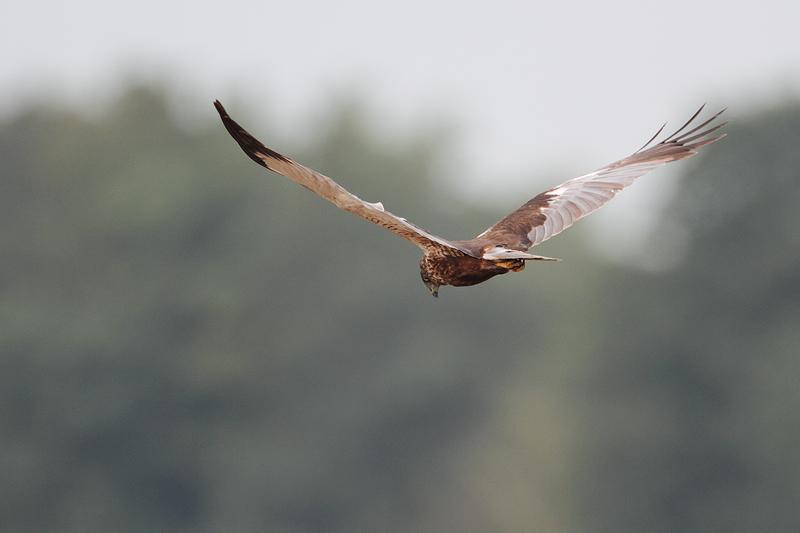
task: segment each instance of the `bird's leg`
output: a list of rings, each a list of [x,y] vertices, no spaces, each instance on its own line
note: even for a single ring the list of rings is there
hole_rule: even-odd
[[[514,260],[500,261],[495,261],[495,264],[502,267],[512,271],[517,272],[522,271],[525,267],[525,261],[518,259],[512,259]]]

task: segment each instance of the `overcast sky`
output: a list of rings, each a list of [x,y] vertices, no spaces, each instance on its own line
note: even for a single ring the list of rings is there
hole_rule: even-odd
[[[797,2],[765,0],[756,3],[688,0],[576,2],[471,2],[409,0],[387,3],[364,0],[258,2],[239,0],[214,2],[77,0],[68,2],[31,0],[6,6],[0,25],[0,119],[10,116],[31,100],[52,96],[85,107],[104,104],[130,76],[165,77],[181,95],[188,114],[212,118],[209,104],[213,97],[247,103],[248,111],[264,109],[248,121],[254,128],[269,116],[285,137],[301,140],[336,94],[357,92],[368,102],[375,119],[394,132],[426,121],[426,115],[447,116],[463,128],[450,170],[464,173],[472,184],[491,184],[491,189],[536,192],[546,183],[554,184],[602,165],[635,150],[665,120],[678,123],[707,100],[713,109],[730,106],[729,119],[800,93],[800,44]],[[647,227],[643,213],[668,191],[669,172],[661,172],[658,179],[640,183],[612,204],[599,222],[601,228],[619,227],[626,221]],[[636,242],[636,231],[625,241]]]

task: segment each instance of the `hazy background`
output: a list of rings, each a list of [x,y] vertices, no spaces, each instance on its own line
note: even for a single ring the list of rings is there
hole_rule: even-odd
[[[787,2],[762,2],[753,10],[721,2],[495,3],[477,10],[462,3],[201,3],[30,2],[7,7],[0,35],[0,531],[322,531],[795,532],[800,528],[800,213],[800,40],[796,35],[797,9]],[[701,102],[730,107],[729,137],[687,163],[648,176],[599,213],[540,249],[565,259],[468,289],[445,288],[435,301],[418,279],[417,249],[253,165],[226,134],[209,103],[221,98],[235,118],[271,145],[339,179],[349,189],[449,238],[469,238],[543,188],[610,162],[639,147],[665,119],[678,126]]]

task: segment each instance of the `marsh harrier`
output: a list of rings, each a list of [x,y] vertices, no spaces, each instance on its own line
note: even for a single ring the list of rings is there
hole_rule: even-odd
[[[637,178],[664,164],[694,156],[699,148],[720,140],[725,134],[711,135],[726,124],[711,125],[724,109],[697,125],[690,128],[702,111],[703,106],[677,131],[651,146],[663,130],[664,126],[640,149],[631,155],[585,175],[569,180],[537,195],[471,240],[448,240],[433,234],[386,210],[380,202],[366,202],[348,191],[330,178],[264,146],[230,117],[220,102],[214,101],[215,106],[226,129],[250,158],[260,165],[300,184],[340,208],[381,226],[418,246],[424,252],[420,262],[420,271],[423,282],[435,297],[441,285],[468,286],[483,282],[497,275],[524,270],[526,261],[555,261],[559,259],[530,254],[528,250],[565,230],[578,220],[598,209]]]

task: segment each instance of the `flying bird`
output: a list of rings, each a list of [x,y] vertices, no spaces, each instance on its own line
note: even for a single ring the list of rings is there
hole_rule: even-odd
[[[440,286],[469,286],[481,283],[497,275],[523,270],[527,261],[556,261],[560,259],[530,254],[529,250],[563,231],[580,219],[600,208],[637,178],[664,164],[694,156],[699,148],[718,141],[727,134],[713,134],[727,123],[712,124],[722,113],[724,109],[699,124],[694,125],[705,104],[679,129],[656,144],[652,144],[665,128],[665,123],[642,148],[627,157],[540,193],[471,240],[448,240],[433,234],[386,210],[381,202],[368,202],[351,193],[332,179],[293,160],[263,145],[230,117],[221,103],[215,100],[214,104],[226,129],[248,156],[258,164],[303,186],[340,208],[381,226],[418,246],[423,254],[419,264],[422,281],[436,298]]]

